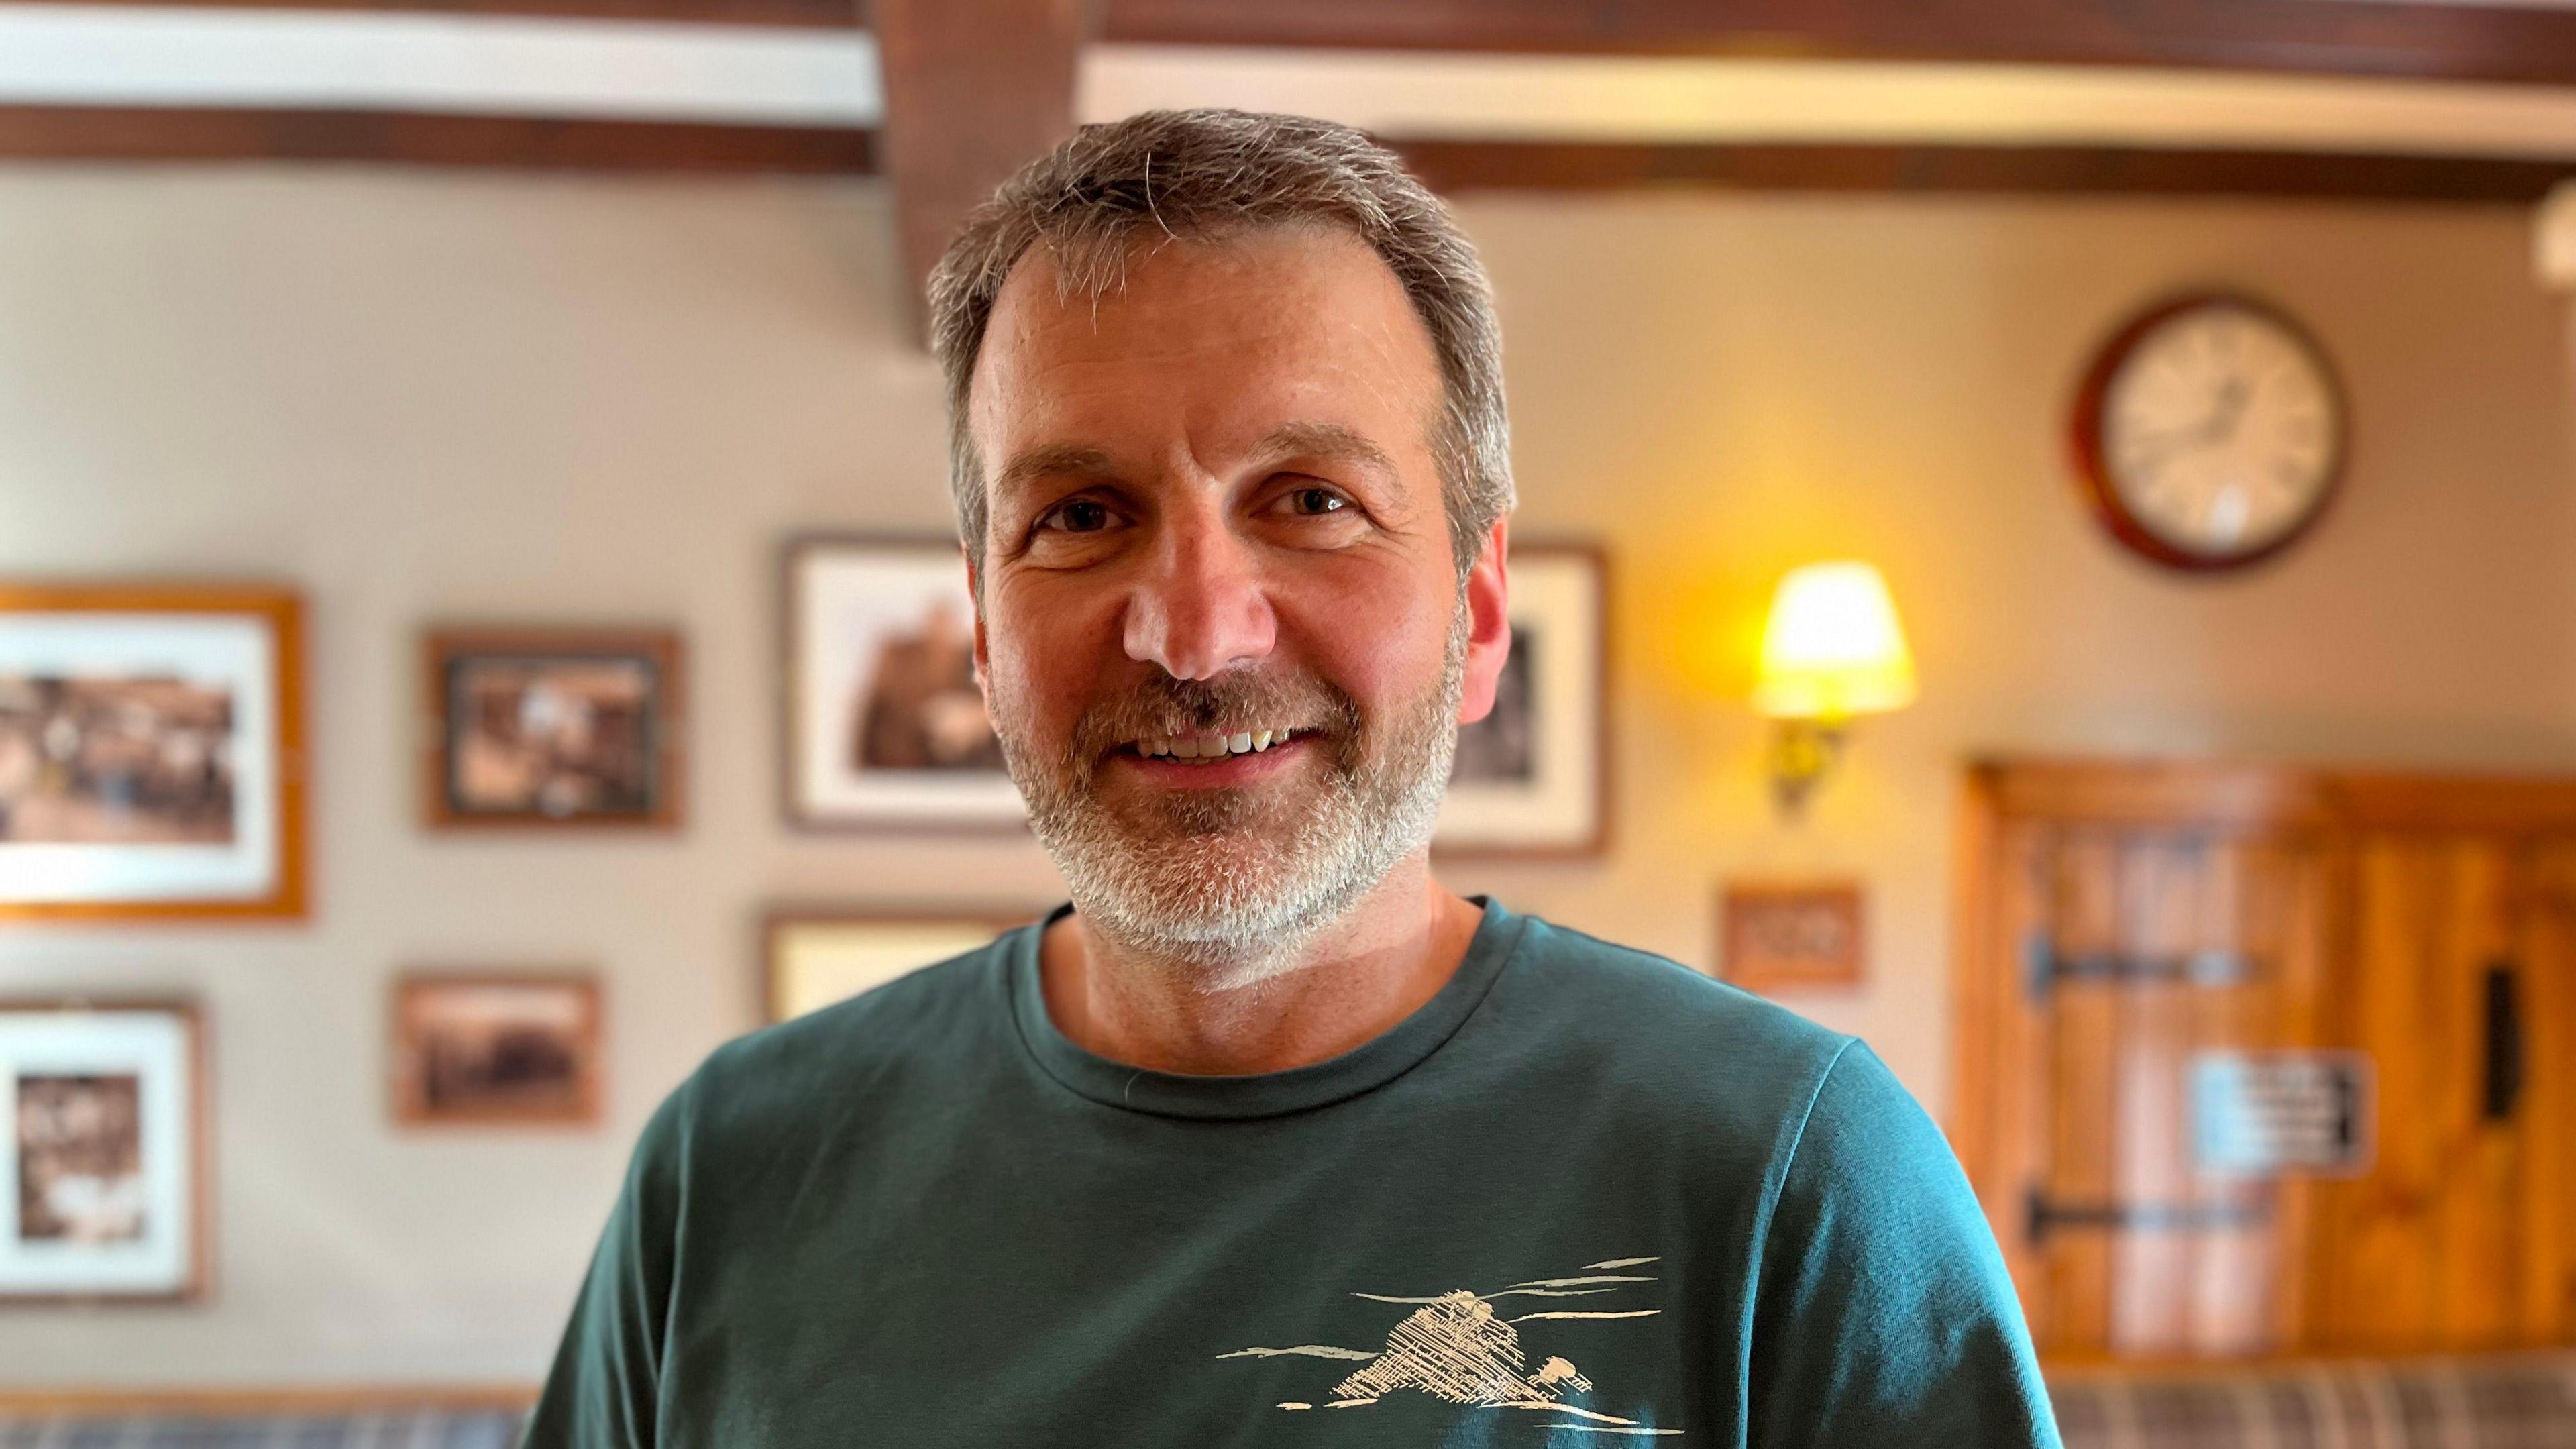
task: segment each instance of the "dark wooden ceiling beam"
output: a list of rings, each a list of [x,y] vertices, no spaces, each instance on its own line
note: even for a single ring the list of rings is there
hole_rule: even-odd
[[[2552,84],[2576,83],[2576,11],[2350,0],[1703,0],[1108,0],[1104,38],[1130,42],[1515,52],[1896,59],[2188,67]]]
[[[858,174],[874,170],[874,135],[865,130],[604,119],[566,119],[342,110],[0,105],[0,158],[91,162],[302,161],[555,170],[727,173]]]
[[[1902,144],[1629,144],[1395,141],[1410,167],[1442,193],[1502,190],[1598,191],[1658,186],[1783,191],[2289,197],[2460,203],[2531,203],[2576,175],[2576,157],[2561,161],[2476,157],[2252,150],[2185,150],[2090,146],[1989,146]]]
[[[1097,7],[1088,0],[873,0],[870,19],[882,60],[885,103],[880,166],[892,184],[903,273],[917,320],[921,314],[922,285],[961,218],[1023,164],[1072,132],[1073,100],[1078,52],[1093,33]]]

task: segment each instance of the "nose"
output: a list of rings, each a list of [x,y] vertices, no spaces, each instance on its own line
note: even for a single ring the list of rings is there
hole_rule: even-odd
[[[1123,644],[1130,658],[1157,665],[1177,679],[1207,679],[1238,663],[1265,657],[1276,640],[1276,620],[1244,544],[1216,517],[1185,516],[1165,520],[1147,574],[1137,583],[1127,611]]]

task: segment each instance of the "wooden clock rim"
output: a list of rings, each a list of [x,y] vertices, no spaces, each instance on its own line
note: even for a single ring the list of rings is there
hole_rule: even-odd
[[[2272,559],[2309,535],[2331,510],[2343,490],[2350,440],[2348,396],[2331,357],[2311,329],[2282,308],[2243,291],[2203,288],[2172,296],[2141,310],[2100,345],[2078,389],[2071,416],[2070,441],[2077,484],[2097,518],[2118,542],[2153,562],[2187,573],[2216,574],[2245,569]],[[2141,342],[2161,326],[2181,314],[2210,306],[2225,306],[2249,312],[2281,328],[2316,364],[2335,414],[2323,489],[2305,515],[2274,539],[2252,552],[2221,557],[2196,554],[2173,547],[2144,526],[2128,509],[2113,486],[2101,439],[2102,414],[2111,380]]]

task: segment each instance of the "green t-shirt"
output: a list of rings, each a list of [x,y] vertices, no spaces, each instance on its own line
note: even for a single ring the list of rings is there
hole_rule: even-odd
[[[1465,961],[1436,997],[1385,1034],[1330,1061],[1268,1075],[1199,1078],[1136,1069],[1090,1054],[1054,1029],[1038,989],[1038,927],[717,1050],[647,1126],[532,1423],[528,1445],[773,1449],[973,1446],[1598,1446],[1608,1434],[1707,1446],[2051,1446],[2059,1442],[2003,1263],[1955,1159],[1932,1123],[1868,1047],[1703,975],[1489,904]]]

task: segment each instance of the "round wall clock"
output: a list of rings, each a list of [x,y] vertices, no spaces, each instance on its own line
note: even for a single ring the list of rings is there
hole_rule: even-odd
[[[2209,293],[2167,301],[2130,321],[2101,349],[2077,394],[2072,439],[2078,479],[2105,524],[2121,543],[2164,566],[2205,571],[2243,567],[2279,553],[2312,529],[2336,494],[2343,472],[2347,429],[2342,389],[2321,347],[2301,325],[2273,307],[2240,295]]]

